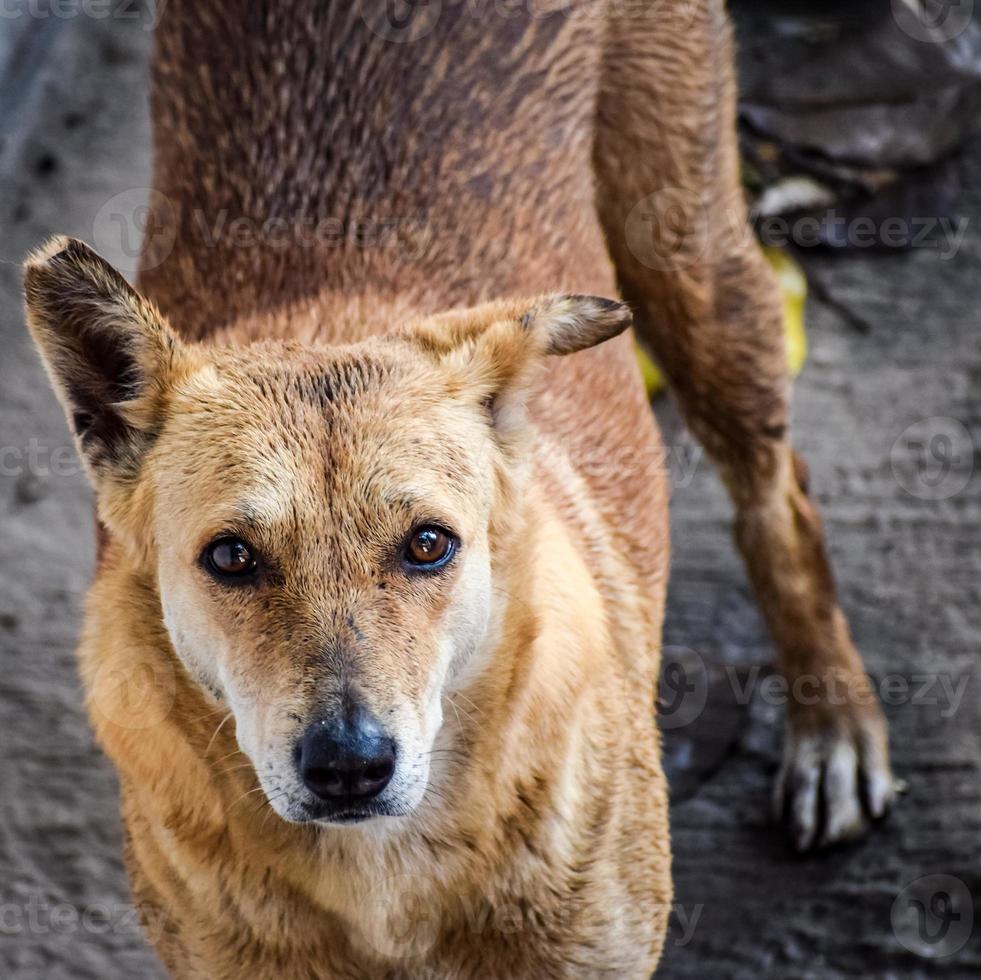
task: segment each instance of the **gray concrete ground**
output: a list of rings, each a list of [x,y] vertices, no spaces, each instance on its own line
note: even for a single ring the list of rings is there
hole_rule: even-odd
[[[981,669],[978,656],[981,621],[981,489],[967,432],[978,431],[981,321],[981,141],[964,154],[966,236],[952,259],[926,249],[890,256],[804,257],[833,306],[809,303],[811,356],[796,391],[795,439],[811,461],[844,604],[859,646],[888,703],[896,768],[910,788],[894,814],[868,841],[832,854],[796,859],[767,818],[768,787],[779,757],[779,692],[767,688],[770,648],[728,536],[729,507],[716,479],[665,403],[657,409],[673,453],[673,565],[665,639],[670,665],[664,692],[678,906],[661,975],[667,978],[968,977],[981,971],[981,833]],[[94,744],[84,716],[72,650],[93,552],[90,498],[69,446],[68,435],[23,328],[17,264],[27,250],[55,231],[78,235],[130,269],[126,245],[104,219],[114,194],[138,200],[148,180],[145,61],[150,37],[141,19],[76,17],[0,23],[0,53],[13,52],[0,86],[0,846],[0,976],[9,980],[156,977],[161,972],[130,914],[122,867],[114,775]]]

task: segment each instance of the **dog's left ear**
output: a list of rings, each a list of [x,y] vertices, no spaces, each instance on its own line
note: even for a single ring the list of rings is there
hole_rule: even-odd
[[[435,354],[460,382],[489,408],[499,429],[506,431],[518,424],[525,397],[545,356],[571,354],[594,346],[623,332],[632,322],[631,312],[625,304],[600,297],[570,294],[556,294],[529,301],[503,301],[440,315],[410,326],[407,331],[413,340]]]
[[[173,377],[184,349],[153,305],[139,294],[109,264],[80,241],[57,237],[29,257],[25,265],[25,291],[28,325],[65,412],[97,493],[134,475],[162,420],[162,404],[167,381]]]

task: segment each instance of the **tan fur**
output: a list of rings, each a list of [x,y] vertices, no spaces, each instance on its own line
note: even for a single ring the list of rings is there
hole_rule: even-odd
[[[379,38],[364,23],[385,4],[171,4],[163,12],[154,64],[155,183],[177,217],[172,252],[149,236],[137,294],[81,243],[58,239],[27,262],[28,322],[75,429],[97,493],[103,535],[79,653],[96,733],[120,772],[129,871],[149,936],[174,977],[646,977],[659,959],[671,900],[666,794],[653,708],[668,556],[662,452],[638,376],[624,307],[590,298],[623,289],[697,432],[717,459],[739,506],[739,539],[790,676],[832,664],[861,672],[834,599],[815,513],[789,467],[781,338],[773,290],[751,248],[720,246],[680,275],[638,266],[622,236],[629,208],[667,181],[742,215],[736,178],[727,31],[720,3],[667,5],[535,4],[511,11],[445,0],[429,32],[406,44]],[[392,728],[401,757],[381,816],[351,827],[313,821],[290,757],[304,726],[353,692]],[[345,231],[340,242],[238,243],[216,230],[239,217],[254,227],[274,217],[294,232],[316,220],[411,228],[409,245],[367,247]],[[408,529],[426,520],[449,524],[463,542],[454,562],[436,577],[412,578],[392,556]],[[794,735],[828,740],[829,752],[866,737],[884,754],[880,716],[845,706],[793,713]],[[254,587],[218,585],[198,561],[209,540],[234,531],[268,558]]]

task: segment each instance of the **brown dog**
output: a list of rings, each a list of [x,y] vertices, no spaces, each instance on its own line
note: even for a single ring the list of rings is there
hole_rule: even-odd
[[[167,3],[159,30],[153,73],[156,207],[137,292],[81,243],[56,239],[27,262],[29,324],[70,420],[97,493],[102,539],[80,652],[94,726],[120,774],[131,880],[159,954],[176,977],[645,977],[658,963],[671,899],[666,795],[652,710],[668,555],[662,453],[633,358],[626,306],[592,297],[621,290],[694,429],[718,464],[737,506],[737,537],[789,681],[810,680],[812,697],[792,708],[778,794],[800,846],[844,840],[886,809],[893,792],[884,725],[836,602],[816,512],[787,439],[787,388],[779,303],[745,225],[737,173],[728,26],[720,3],[439,3]],[[680,208],[686,234],[665,235]]]

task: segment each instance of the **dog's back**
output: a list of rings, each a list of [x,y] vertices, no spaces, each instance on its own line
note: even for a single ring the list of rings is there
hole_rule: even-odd
[[[283,0],[212,7],[172,0],[160,25],[154,67],[155,186],[180,213],[178,240],[162,264],[151,240],[142,283],[185,334],[201,337],[232,318],[329,294],[408,294],[424,313],[505,295],[529,295],[568,286],[608,293],[612,275],[594,213],[590,162],[601,22],[592,12],[538,14],[536,4],[503,12],[493,4],[435,3],[416,6],[401,33],[385,17],[385,2],[303,4]],[[323,305],[325,340],[355,337],[366,325],[332,323],[327,303]]]

